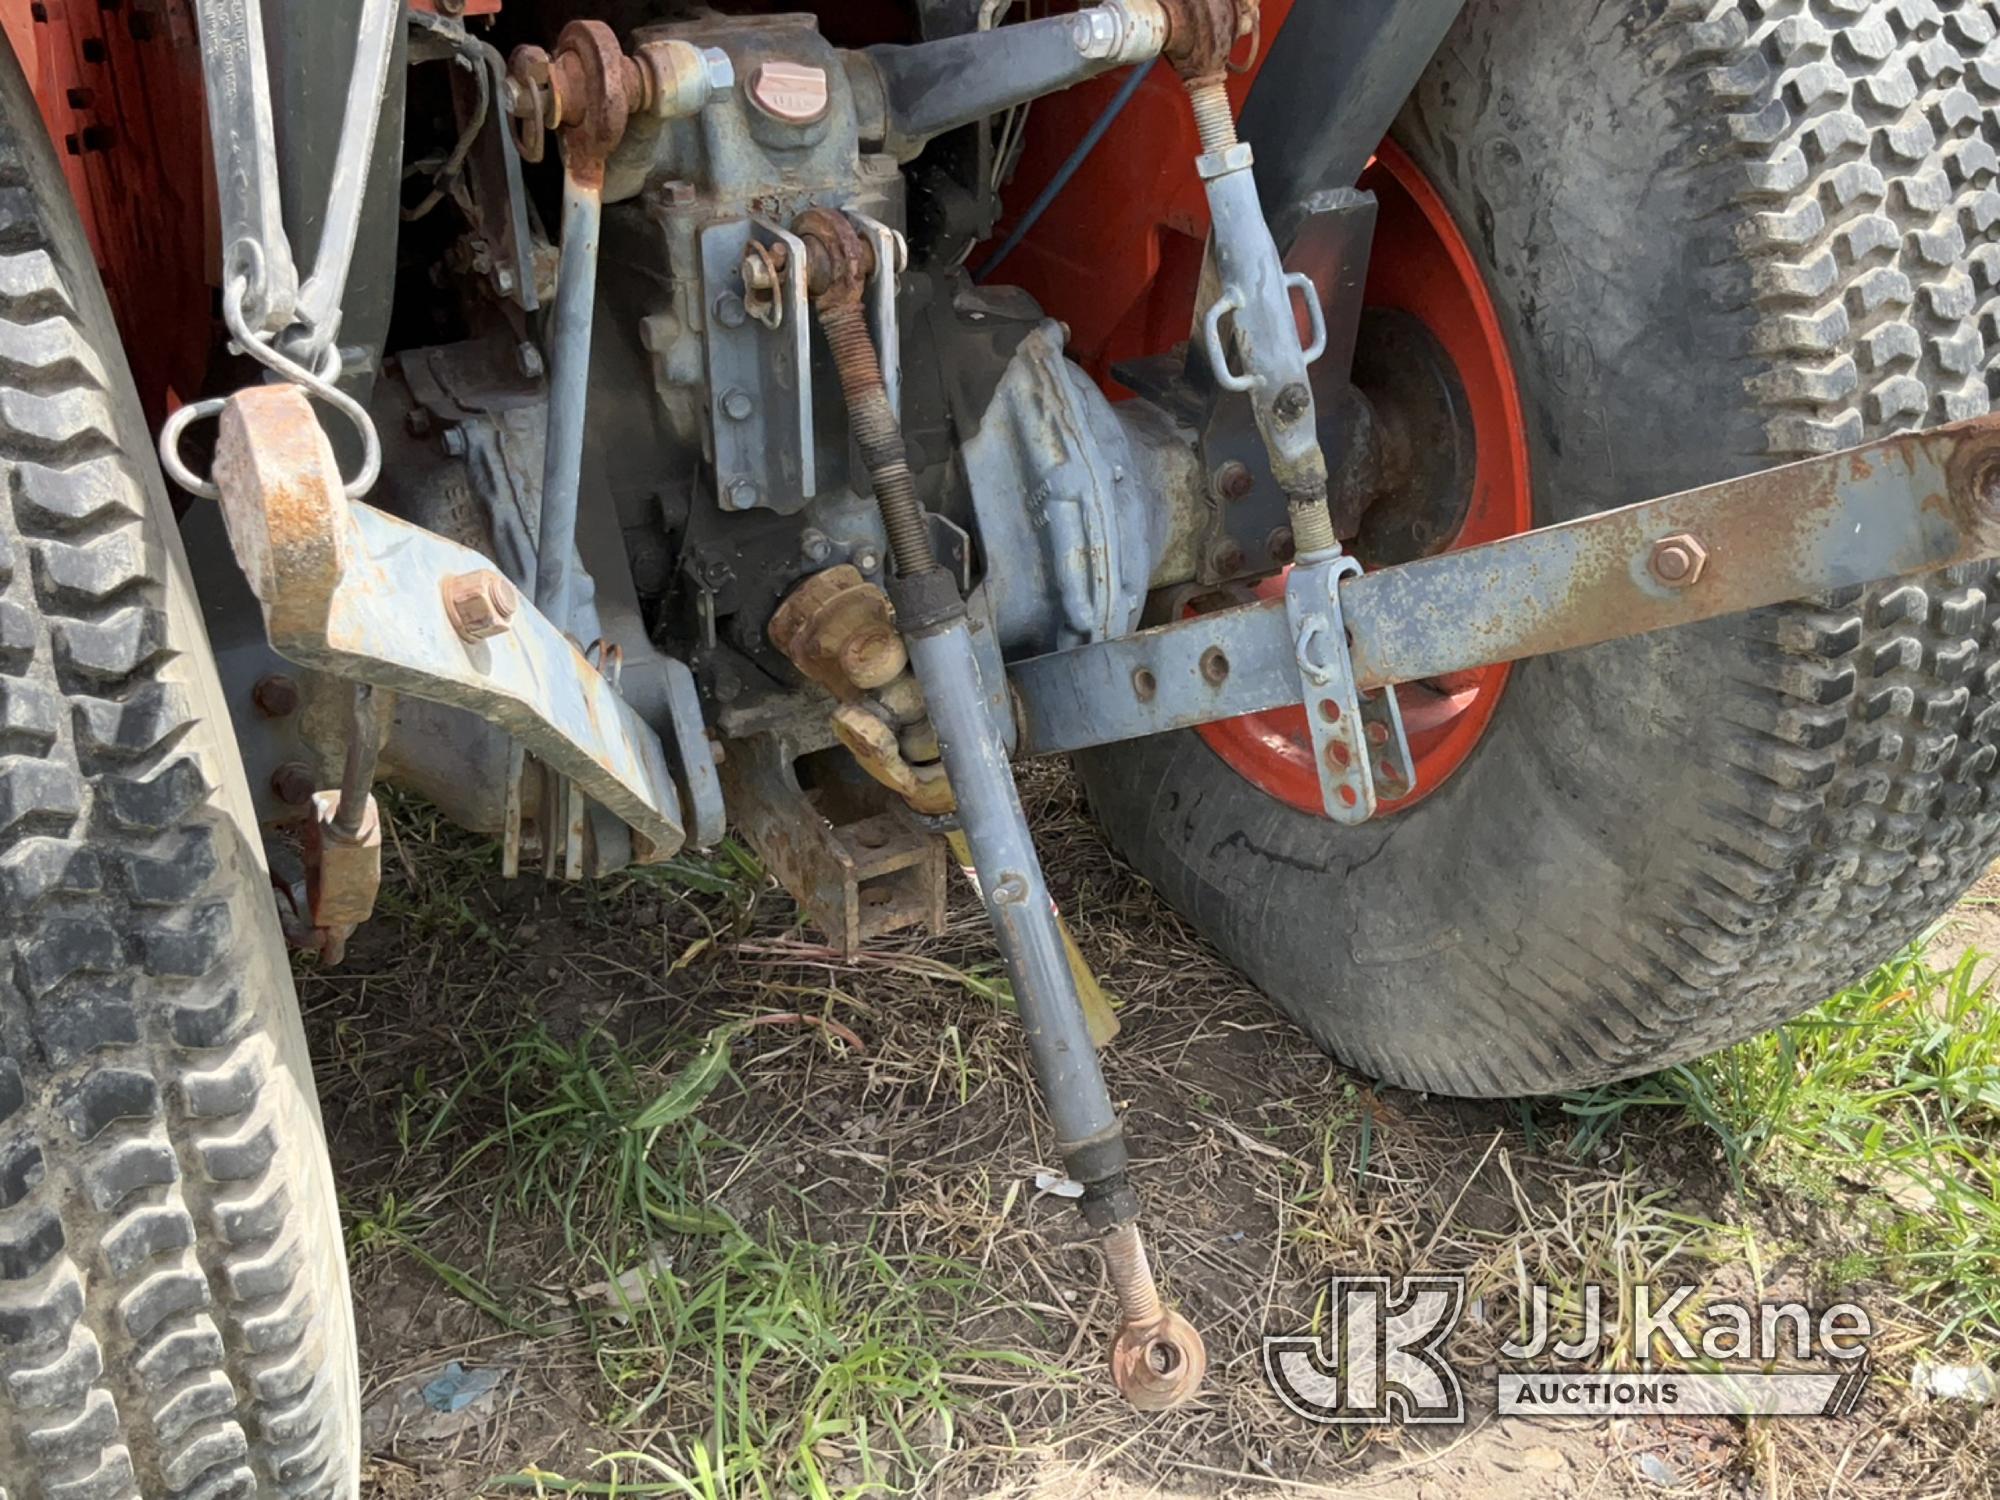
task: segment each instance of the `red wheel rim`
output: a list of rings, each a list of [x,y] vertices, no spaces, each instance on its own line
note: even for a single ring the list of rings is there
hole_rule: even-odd
[[[1532,499],[1523,418],[1508,350],[1492,303],[1471,252],[1436,192],[1401,148],[1385,141],[1359,184],[1377,196],[1379,214],[1363,304],[1405,312],[1423,324],[1444,349],[1464,390],[1474,433],[1472,490],[1464,521],[1447,545],[1453,548],[1494,540],[1532,527]],[[1415,763],[1416,788],[1409,796],[1380,803],[1384,812],[1404,810],[1433,793],[1464,764],[1490,725],[1509,676],[1510,665],[1501,664],[1397,689]],[[1303,709],[1296,706],[1200,726],[1199,734],[1226,763],[1259,789],[1301,811],[1324,815],[1320,786]],[[1264,598],[1282,593],[1281,577],[1259,585]]]

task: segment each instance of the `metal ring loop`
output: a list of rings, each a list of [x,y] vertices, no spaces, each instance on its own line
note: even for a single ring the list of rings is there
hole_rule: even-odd
[[[211,481],[200,479],[189,469],[179,453],[179,442],[187,427],[196,421],[218,416],[226,404],[226,398],[210,398],[182,406],[167,418],[160,430],[158,446],[161,465],[166,475],[182,488],[199,497],[212,500],[220,499],[220,489]]]
[[[1204,346],[1216,383],[1223,389],[1235,392],[1249,391],[1259,383],[1255,374],[1238,374],[1230,368],[1220,329],[1220,323],[1223,316],[1240,308],[1242,299],[1232,291],[1227,291],[1212,304],[1203,320]]]
[[[369,491],[380,475],[382,449],[373,423],[363,406],[332,383],[342,368],[337,348],[331,342],[321,354],[321,370],[315,371],[284,354],[248,329],[243,306],[244,287],[240,278],[232,278],[224,290],[224,318],[230,332],[246,353],[345,415],[362,439],[363,459],[356,476],[342,485],[349,499],[359,499]]]

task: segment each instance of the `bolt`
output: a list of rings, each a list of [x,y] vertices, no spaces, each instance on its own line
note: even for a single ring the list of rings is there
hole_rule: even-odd
[[[511,267],[501,266],[494,270],[492,277],[494,288],[503,296],[512,296],[516,286],[516,277]]]
[[[1219,466],[1212,475],[1212,483],[1215,494],[1226,501],[1239,501],[1245,498],[1253,491],[1254,479],[1248,467],[1240,461],[1230,460]]]
[[[1237,543],[1228,538],[1222,538],[1212,547],[1209,554],[1209,561],[1212,572],[1219,577],[1231,577],[1241,572],[1244,565],[1244,555]]]
[[[1012,871],[1005,871],[995,883],[993,895],[996,901],[1007,905],[1019,904],[1027,899],[1028,891],[1028,883],[1022,874]]]
[[[853,554],[853,562],[857,569],[864,574],[873,574],[880,569],[880,554],[874,546],[863,546]]]
[[[730,328],[737,328],[743,325],[747,317],[747,310],[741,297],[733,293],[724,293],[716,299],[714,309],[717,320],[724,326]]]
[[[1692,534],[1680,533],[1659,539],[1653,545],[1648,566],[1655,579],[1668,587],[1681,588],[1693,585],[1700,577],[1707,559],[1707,551]]]
[[[315,790],[315,780],[309,767],[300,762],[289,761],[279,765],[272,773],[270,781],[271,790],[282,802],[292,806],[302,806],[310,802]]]
[[[300,697],[297,681],[283,674],[270,674],[258,679],[252,690],[252,701],[259,713],[268,718],[278,718],[290,715],[298,708]]]
[[[532,341],[522,340],[515,346],[515,363],[517,371],[525,380],[537,381],[543,376],[545,367],[541,351]]]
[[[737,510],[747,510],[755,507],[759,503],[760,493],[758,485],[748,478],[737,478],[728,487],[726,498],[729,508]]]
[[[722,404],[724,412],[730,419],[738,421],[748,420],[754,409],[754,402],[748,393],[739,389],[732,389],[723,396]]]
[[[800,535],[800,554],[810,563],[816,565],[824,563],[832,554],[832,544],[829,538],[822,532],[814,528],[808,528]]]
[[[1302,384],[1295,382],[1281,389],[1274,403],[1274,412],[1281,422],[1290,423],[1296,421],[1307,411],[1311,402],[1310,391]]]
[[[462,428],[456,424],[445,428],[440,436],[444,453],[452,457],[462,457],[466,454],[468,445],[466,436]]]
[[[1296,556],[1296,543],[1292,529],[1287,526],[1281,526],[1273,529],[1266,539],[1266,550],[1272,560],[1281,564],[1291,562]]]
[[[456,633],[467,642],[489,638],[506,632],[519,606],[518,594],[510,582],[491,568],[446,577],[442,582],[441,591],[446,615]]]
[[[421,439],[429,437],[434,428],[433,414],[428,408],[419,406],[411,408],[405,419],[406,430],[411,437]]]
[[[744,257],[741,267],[741,274],[746,286],[757,291],[769,290],[774,284],[776,279],[768,258],[754,250]]]
[[[692,183],[682,180],[669,180],[657,184],[652,191],[656,200],[661,206],[676,208],[689,206],[695,201],[696,191]]]

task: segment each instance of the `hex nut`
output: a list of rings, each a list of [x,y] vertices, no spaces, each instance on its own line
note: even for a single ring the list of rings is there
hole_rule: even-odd
[[[511,582],[490,568],[447,577],[442,583],[442,596],[446,614],[456,633],[467,642],[486,639],[508,631],[519,606],[518,594]]]
[[[1671,588],[1684,588],[1692,585],[1699,579],[1707,561],[1707,550],[1692,534],[1678,533],[1656,540],[1652,547],[1648,565],[1650,573],[1659,582]]]

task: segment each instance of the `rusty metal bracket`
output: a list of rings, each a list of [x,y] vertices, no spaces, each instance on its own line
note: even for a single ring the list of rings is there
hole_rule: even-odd
[[[1352,557],[1339,555],[1298,564],[1287,574],[1284,598],[1324,809],[1333,821],[1353,824],[1367,821],[1378,809],[1377,783],[1385,784],[1394,796],[1407,796],[1415,789],[1413,765],[1399,707],[1392,689],[1363,693],[1355,684],[1341,605],[1340,581],[1361,574],[1361,564]]]
[[[1338,592],[1354,686],[1363,691],[1658,630],[1847,587],[2000,554],[2000,413],[1754,474],[1342,580]],[[1284,599],[1187,618],[1146,632],[1010,664],[1023,756],[1058,754],[1301,702],[1305,694]]]
[[[345,678],[470,710],[508,730],[529,751],[632,827],[640,861],[670,858],[684,843],[680,796],[657,734],[548,619],[509,588],[489,602],[512,602],[513,611],[483,610],[475,624],[463,612],[463,580],[490,572],[490,560],[466,547],[346,498],[330,447],[302,391],[287,385],[250,387],[230,398],[220,421],[216,473],[230,544],[261,606],[272,648],[291,661]],[[456,626],[447,603],[447,583],[462,609]]]
[[[852,957],[873,937],[906,927],[923,926],[935,935],[944,929],[947,870],[945,838],[916,824],[883,788],[863,788],[856,807],[836,807],[805,792],[795,771],[796,748],[783,734],[765,733],[726,742],[721,774],[734,825],[763,863],[842,953]]]

